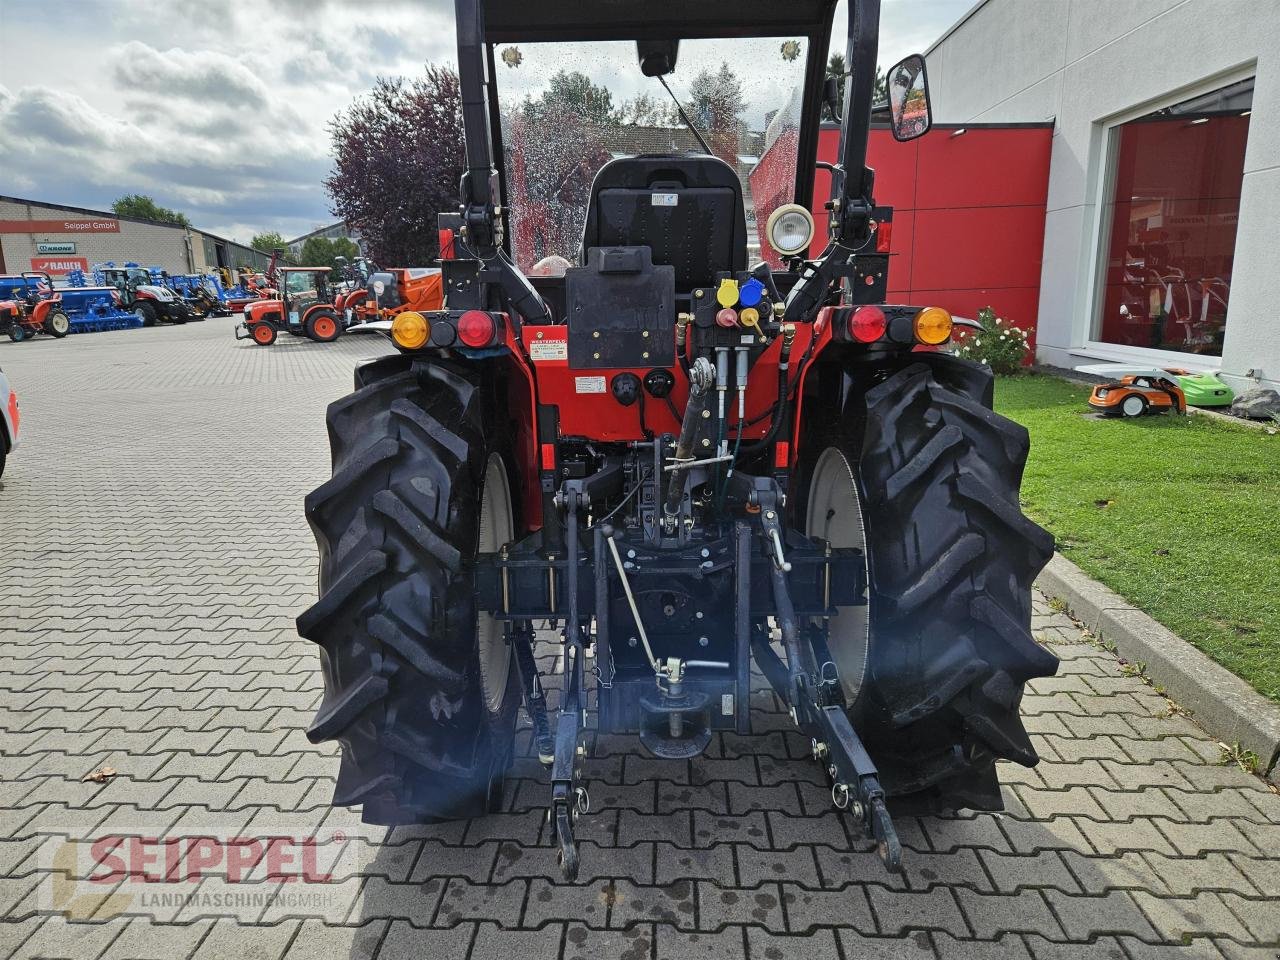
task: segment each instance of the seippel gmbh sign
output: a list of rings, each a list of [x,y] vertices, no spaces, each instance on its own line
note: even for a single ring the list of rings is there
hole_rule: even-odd
[[[103,219],[31,220],[0,220],[0,234],[99,234],[120,232],[120,222],[115,219],[101,218]]]

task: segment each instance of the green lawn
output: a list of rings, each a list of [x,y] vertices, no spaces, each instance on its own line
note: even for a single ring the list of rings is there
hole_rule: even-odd
[[[1200,416],[1153,415],[1135,420],[1095,419],[1087,411],[1088,389],[1049,376],[999,379],[995,397],[997,410],[1030,430],[1031,452],[1022,489],[1024,509],[1054,534],[1063,555],[1274,700],[1280,701],[1280,437]]]

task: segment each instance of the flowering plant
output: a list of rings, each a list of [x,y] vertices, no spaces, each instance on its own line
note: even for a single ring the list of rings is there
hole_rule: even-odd
[[[956,356],[981,363],[991,368],[996,374],[1013,375],[1021,373],[1028,353],[1028,333],[1000,318],[988,307],[979,311],[978,320],[982,327],[981,331],[957,327],[955,332],[958,342],[954,352]]]

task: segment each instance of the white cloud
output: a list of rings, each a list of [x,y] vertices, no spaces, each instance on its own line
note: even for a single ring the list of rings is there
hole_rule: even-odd
[[[0,62],[0,189],[50,201],[104,207],[123,193],[142,192],[185,212],[201,227],[243,239],[260,230],[275,229],[291,237],[333,220],[321,183],[329,168],[328,120],[371,88],[375,75],[417,75],[425,62],[454,62],[453,3],[443,0],[274,0],[0,0],[0,35],[7,39]],[[905,47],[925,47],[966,10],[971,0],[885,0],[883,62]]]

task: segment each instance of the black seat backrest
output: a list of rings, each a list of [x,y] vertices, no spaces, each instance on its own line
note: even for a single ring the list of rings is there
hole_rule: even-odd
[[[613,160],[600,169],[593,183],[585,222],[582,255],[585,264],[589,248],[607,246],[650,246],[653,263],[674,266],[677,293],[712,284],[716,272],[746,270],[746,224],[741,182],[732,168],[719,158],[704,155],[678,156],[634,156]]]

